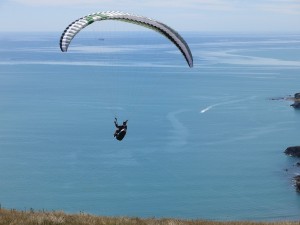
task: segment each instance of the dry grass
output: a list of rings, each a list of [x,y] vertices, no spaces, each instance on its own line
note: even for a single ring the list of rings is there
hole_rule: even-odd
[[[118,217],[111,217],[95,216],[87,214],[79,213],[81,214],[66,214],[66,213],[57,211],[53,212],[36,212],[32,210],[28,211],[18,211],[14,210],[0,209],[0,225],[230,225],[296,225],[300,225],[300,221],[298,222],[245,222],[222,222],[199,220],[189,220],[167,219],[158,219],[154,218],[142,219],[138,218]]]

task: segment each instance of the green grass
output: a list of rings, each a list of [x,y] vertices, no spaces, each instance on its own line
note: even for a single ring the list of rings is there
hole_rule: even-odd
[[[67,214],[63,212],[59,211],[48,212],[40,211],[21,211],[4,209],[0,209],[0,225],[230,225],[296,225],[300,225],[300,221],[296,222],[281,221],[277,222],[246,222],[248,221],[241,222],[237,221],[231,222],[220,222],[216,221],[196,220],[190,220],[170,219],[164,218],[160,219],[152,218],[146,218],[144,219],[140,218],[118,217],[114,217],[96,216],[83,213],[75,214]]]

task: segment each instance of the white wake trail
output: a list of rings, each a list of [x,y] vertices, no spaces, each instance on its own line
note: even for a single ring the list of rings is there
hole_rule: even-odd
[[[204,113],[214,107],[214,105],[210,106],[206,108],[201,110],[200,113]]]
[[[233,100],[225,102],[223,102],[211,105],[201,110],[200,113],[204,113],[208,111],[217,106],[231,104],[242,102],[251,100],[252,99],[256,98],[256,96],[253,96],[245,99]]]

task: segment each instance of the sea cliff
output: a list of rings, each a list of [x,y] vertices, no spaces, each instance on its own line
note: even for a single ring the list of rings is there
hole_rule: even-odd
[[[290,105],[293,107],[299,109],[300,107],[300,93],[295,93],[294,96],[294,100],[293,98],[294,102],[293,104]]]
[[[284,152],[286,155],[294,157],[300,157],[300,146],[291,146],[293,147],[288,147]],[[298,176],[294,176],[293,180],[295,185],[296,191],[299,192],[300,192],[300,175],[296,175]],[[300,164],[299,162],[295,165],[299,166]]]

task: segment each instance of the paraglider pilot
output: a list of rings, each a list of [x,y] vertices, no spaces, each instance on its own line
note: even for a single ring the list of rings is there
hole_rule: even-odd
[[[128,120],[124,121],[122,125],[118,125],[117,119],[116,117],[114,123],[117,129],[116,130],[114,134],[114,136],[117,140],[121,141],[124,137],[126,135],[127,129],[127,124]]]

